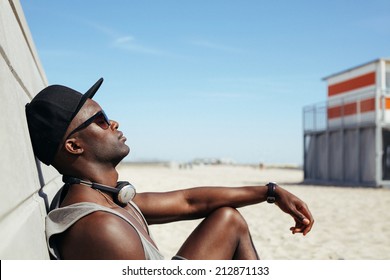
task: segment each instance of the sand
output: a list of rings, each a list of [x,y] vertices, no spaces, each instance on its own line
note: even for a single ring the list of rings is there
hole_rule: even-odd
[[[120,179],[129,181],[136,186],[138,192],[151,191],[163,191],[200,186],[240,186],[263,185],[269,181],[274,181],[298,196],[307,203],[315,219],[313,230],[307,236],[297,235],[292,235],[289,229],[294,223],[291,217],[283,212],[275,205],[263,203],[238,209],[246,219],[249,225],[255,245],[262,259],[273,260],[389,260],[390,256],[390,189],[305,185],[301,184],[303,177],[303,170],[280,168],[261,168],[246,166],[196,166],[184,169],[174,165],[169,167],[150,165],[133,165],[123,164],[119,167]],[[196,220],[178,222],[167,224],[150,226],[153,236],[162,253],[168,258],[175,255],[180,246],[200,221]]]

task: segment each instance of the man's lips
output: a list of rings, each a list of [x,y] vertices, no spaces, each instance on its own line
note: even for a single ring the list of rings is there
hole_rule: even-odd
[[[119,132],[118,140],[119,138],[119,140],[123,140],[126,141],[127,139],[123,134],[123,132]]]

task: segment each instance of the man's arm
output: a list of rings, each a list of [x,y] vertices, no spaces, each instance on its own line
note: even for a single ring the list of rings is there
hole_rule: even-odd
[[[211,212],[218,208],[225,206],[236,208],[265,201],[265,193],[263,193],[263,187],[238,187],[234,188],[226,187],[198,187],[168,192],[150,192],[137,194],[134,200],[145,216],[150,224],[171,222],[175,221],[202,218],[206,216]]]
[[[268,187],[264,186],[256,186],[254,187],[201,187],[162,193],[140,193],[135,197],[135,201],[142,211],[150,224],[164,223],[182,220],[195,219],[204,217],[213,211],[223,206],[237,208],[266,201]],[[276,186],[276,204],[285,212],[291,215],[294,219],[296,223],[290,230],[294,233],[302,232],[305,235],[310,231],[314,220],[306,204],[297,197],[279,186]]]

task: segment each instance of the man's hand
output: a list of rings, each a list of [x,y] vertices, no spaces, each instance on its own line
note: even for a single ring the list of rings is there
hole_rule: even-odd
[[[286,190],[278,186],[276,189],[277,198],[275,204],[283,211],[291,215],[295,221],[295,226],[291,227],[290,229],[293,234],[298,233],[303,233],[304,236],[310,231],[313,225],[314,221],[312,215],[305,202]]]

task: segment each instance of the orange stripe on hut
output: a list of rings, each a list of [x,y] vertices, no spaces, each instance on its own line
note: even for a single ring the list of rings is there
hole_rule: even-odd
[[[376,76],[374,71],[369,73],[365,74],[345,81],[331,85],[328,86],[328,96],[331,96],[343,93],[344,92],[375,84],[376,80]]]
[[[328,107],[327,111],[328,117],[328,119],[330,119],[342,117],[347,116],[356,115],[358,112],[357,108],[358,102],[351,102],[353,103],[349,103],[332,107]],[[361,100],[360,103],[360,113],[364,113],[372,111],[376,110],[375,109],[375,98],[371,98],[369,99]],[[386,99],[386,108],[390,108],[390,98]]]
[[[371,99],[362,100],[360,103],[360,112],[363,113],[376,110],[375,109],[375,98],[369,98]]]

